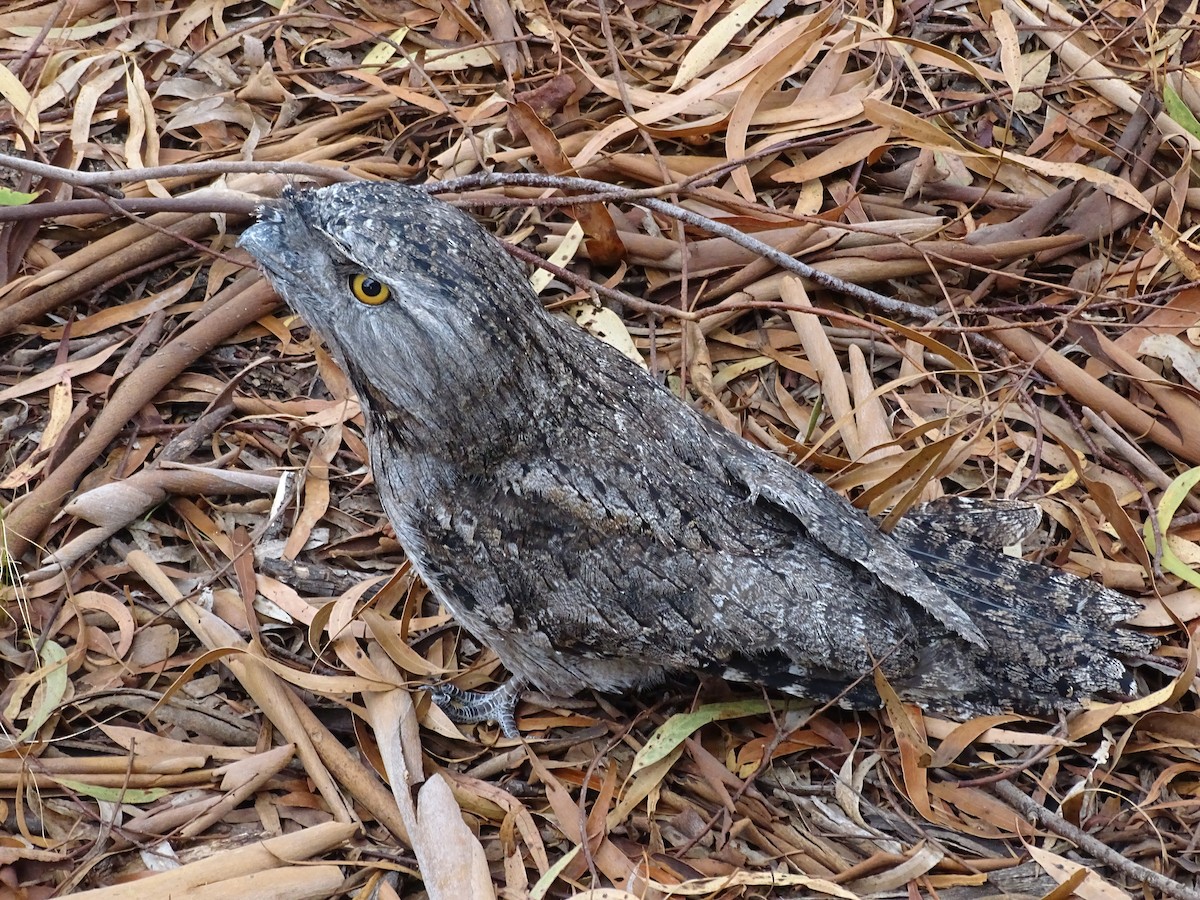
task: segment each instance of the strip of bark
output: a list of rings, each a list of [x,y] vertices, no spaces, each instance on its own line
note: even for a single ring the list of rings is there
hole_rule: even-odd
[[[96,251],[103,249],[104,255],[88,266],[11,304],[0,310],[0,337],[4,337],[20,327],[44,316],[61,306],[79,299],[88,292],[126,272],[136,269],[175,250],[180,238],[196,240],[216,229],[216,220],[209,213],[181,217],[175,213],[151,217],[150,223],[169,229],[169,233],[155,232],[130,242],[129,230],[125,229],[97,243]],[[144,230],[145,225],[132,226],[134,234]]]
[[[1139,438],[1143,436],[1155,442],[1165,449],[1195,464],[1200,464],[1200,447],[1188,445],[1171,429],[1127,399],[1106,386],[1029,332],[1008,322],[989,317],[992,337],[1021,359],[1031,364],[1053,383],[1061,387],[1081,404],[1106,411],[1121,425]]]
[[[248,275],[237,280],[214,298],[216,308],[158,351],[118,386],[79,445],[31,492],[9,506],[3,517],[7,528],[8,551],[13,559],[22,557],[62,508],[63,500],[76,486],[83,475],[134,416],[189,365],[246,326],[273,310],[280,301],[267,283]]]

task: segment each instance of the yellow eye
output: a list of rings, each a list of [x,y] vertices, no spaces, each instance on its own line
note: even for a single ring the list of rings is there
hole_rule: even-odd
[[[360,273],[350,277],[350,289],[355,298],[361,302],[370,305],[379,305],[387,301],[391,295],[390,288],[378,280],[368,275]]]

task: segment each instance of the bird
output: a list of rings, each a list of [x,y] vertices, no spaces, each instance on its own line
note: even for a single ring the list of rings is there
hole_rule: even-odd
[[[1127,662],[1154,649],[1156,639],[1124,624],[1142,608],[1137,601],[1097,583],[1002,552],[1038,524],[1036,503],[949,497],[912,509],[889,533],[816,477],[727,429],[675,395],[647,371],[567,318],[545,311],[520,264],[470,215],[413,187],[387,182],[359,181],[285,190],[280,198],[264,202],[239,240],[283,299],[318,333],[353,385],[364,413],[371,468],[381,501],[408,559],[435,597],[473,637],[494,651],[513,677],[493,692],[467,692],[445,685],[433,697],[457,722],[495,721],[505,735],[517,735],[514,705],[530,685],[550,697],[568,697],[587,689],[618,694],[650,687],[677,676],[711,676],[853,709],[878,708],[882,701],[873,673],[879,671],[903,701],[956,718],[1005,712],[1048,716],[1098,694],[1129,696],[1135,687]]]

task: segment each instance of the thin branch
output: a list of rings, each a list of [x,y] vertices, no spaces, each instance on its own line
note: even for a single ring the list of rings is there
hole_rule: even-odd
[[[782,269],[809,280],[824,288],[857,300],[873,311],[891,318],[907,318],[930,323],[937,314],[926,308],[877,293],[810,266],[747,234],[717,221],[655,197],[643,196],[636,201],[641,205],[717,236],[725,238],[774,263]],[[431,193],[454,192],[476,187],[521,186],[579,191],[611,191],[613,186],[596,180],[561,176],[550,176],[520,173],[482,173],[420,186]],[[964,336],[978,349],[1000,358],[1007,357],[1007,351],[999,344],[978,334],[970,333]]]
[[[1125,875],[1134,881],[1178,900],[1200,900],[1200,892],[1131,860],[1094,837],[1028,797],[1010,782],[1000,781],[990,786],[991,791],[1033,822],[1074,844],[1083,853]]]
[[[8,153],[0,153],[0,167],[22,172],[48,179],[56,179],[75,186],[90,187],[139,182],[153,179],[213,177],[230,174],[273,174],[302,176],[337,181],[352,181],[360,178],[347,170],[348,166],[323,165],[314,163],[210,161],[132,169],[85,172],[41,163]]]
[[[937,314],[927,308],[889,297],[817,269],[739,230],[654,196],[646,191],[628,191],[604,182],[586,178],[518,173],[481,173],[474,175],[418,186],[431,193],[448,193],[483,187],[521,186],[562,190],[592,192],[626,202],[634,201],[652,210],[731,241],[790,272],[827,289],[856,300],[880,315],[931,323]],[[80,186],[96,186],[156,179],[240,173],[288,174],[339,180],[356,180],[357,176],[331,166],[297,163],[209,162],[138,169],[85,173],[36,162],[8,154],[0,154],[0,166]],[[1002,360],[1008,352],[998,343],[977,333],[967,331],[963,336],[974,348]],[[70,201],[76,204],[98,203],[97,207],[74,205],[70,212],[104,211],[101,201]],[[40,211],[16,214],[12,218],[47,216],[53,214],[44,208]],[[130,200],[131,204],[152,203],[148,200]],[[8,217],[0,210],[0,222]]]
[[[136,198],[106,201],[102,199],[78,199],[27,204],[19,206],[0,207],[0,222],[38,220],[88,214],[114,214],[114,203],[124,214],[149,214],[162,212],[179,213],[223,213],[233,215],[250,215],[262,202],[232,191],[204,190],[176,198]]]

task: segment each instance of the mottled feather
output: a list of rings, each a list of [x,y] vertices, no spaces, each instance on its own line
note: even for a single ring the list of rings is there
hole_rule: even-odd
[[[587,687],[613,692],[653,683],[671,673],[706,672],[857,707],[879,704],[870,674],[877,661],[902,696],[946,713],[969,714],[1011,709],[1039,713],[1070,706],[1091,692],[1129,692],[1131,683],[1121,657],[1146,652],[1154,641],[1121,626],[1139,604],[1096,584],[999,553],[1036,523],[1034,506],[943,502],[914,512],[888,535],[818,480],[726,431],[679,400],[621,354],[541,307],[521,270],[495,240],[466,215],[418,191],[392,184],[352,183],[284,194],[241,239],[281,294],[320,333],[351,379],[366,413],[372,469],[384,506],[413,564],[439,600],[514,672],[550,694],[571,694]],[[358,273],[389,286],[392,298],[377,306],[357,302],[347,284]]]

